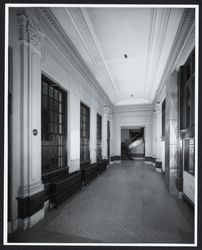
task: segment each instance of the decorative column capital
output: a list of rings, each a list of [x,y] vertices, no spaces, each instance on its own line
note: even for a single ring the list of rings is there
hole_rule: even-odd
[[[106,115],[109,111],[109,107],[106,103],[104,106],[104,112]]]
[[[24,15],[26,14],[21,13],[17,15],[18,31],[19,29],[18,40],[21,41],[27,41],[28,37],[27,30],[27,26],[28,20],[26,16]]]
[[[161,109],[160,104],[158,101],[156,104],[155,102],[155,110],[156,112],[160,111],[160,107]]]
[[[45,35],[41,32],[34,26],[33,25],[29,20],[27,26],[28,42],[31,44],[37,49],[40,51],[42,50],[42,47],[44,40]]]
[[[33,24],[27,17],[24,13],[21,13],[17,15],[17,24],[18,22],[19,35],[18,40],[20,41],[24,41],[31,44],[32,46],[41,52],[45,36],[42,32],[40,32],[38,27],[34,26]]]

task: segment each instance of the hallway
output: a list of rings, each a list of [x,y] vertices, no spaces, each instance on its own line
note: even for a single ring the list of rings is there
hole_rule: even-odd
[[[91,243],[193,243],[194,239],[194,222],[193,213],[182,200],[170,195],[166,189],[164,182],[164,177],[161,173],[157,173],[152,165],[146,164],[142,161],[127,161],[120,164],[113,164],[108,167],[107,171],[100,175],[86,186],[82,187],[82,191],[78,192],[56,209],[46,212],[46,218],[25,232],[19,232],[9,235],[8,242],[40,242]]]

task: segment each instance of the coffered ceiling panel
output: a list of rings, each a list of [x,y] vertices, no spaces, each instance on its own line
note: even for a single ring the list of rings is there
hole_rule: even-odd
[[[67,35],[72,42],[88,68],[95,78],[97,82],[106,93],[114,105],[126,105],[135,104],[152,103],[154,99],[156,91],[159,85],[178,29],[183,13],[184,9],[180,8],[137,8],[133,7],[127,8],[118,8],[102,7],[96,8],[93,7],[89,8],[52,8],[51,10]]]

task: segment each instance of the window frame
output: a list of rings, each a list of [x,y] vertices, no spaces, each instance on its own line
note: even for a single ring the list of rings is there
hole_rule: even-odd
[[[85,104],[82,102],[80,102],[80,163],[87,161],[90,161],[90,107],[89,107]],[[87,136],[83,136],[86,132]]]
[[[50,173],[58,170],[67,168],[68,163],[67,148],[67,109],[68,111],[67,102],[67,98],[68,98],[66,90],[59,86],[59,84],[42,74],[41,81],[41,162],[42,176],[45,176]],[[44,122],[43,122],[45,111],[44,98],[47,97],[47,124],[45,125],[47,130],[44,134]],[[45,93],[45,84],[47,88],[47,93]],[[49,158],[48,156],[47,152],[49,152]],[[50,160],[48,164],[48,159]],[[45,156],[45,158],[42,157]]]
[[[102,158],[102,116],[98,113],[97,112],[96,127],[96,157],[97,161],[101,160]]]
[[[162,137],[161,135],[162,140],[165,140],[165,130],[166,116],[166,98],[164,98],[164,99],[161,106],[161,115],[162,129],[161,128]]]

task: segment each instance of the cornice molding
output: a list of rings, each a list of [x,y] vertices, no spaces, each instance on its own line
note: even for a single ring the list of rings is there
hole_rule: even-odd
[[[152,59],[152,65],[150,65],[152,68],[152,81],[150,78],[150,81],[154,82],[154,80],[155,80],[158,68],[161,56],[162,56],[163,45],[164,45],[167,32],[171,15],[172,10],[170,9],[167,10],[169,11],[166,11],[164,15],[165,15],[164,22],[161,23],[160,34],[160,39],[158,39],[159,43],[158,45],[159,49],[157,54],[154,59],[153,61]],[[151,89],[153,85],[152,83],[150,86],[150,88],[147,88],[147,93],[149,93],[153,90]]]
[[[51,27],[54,31],[59,39],[61,43],[68,53],[68,59],[70,63],[74,68],[85,80],[93,89],[107,100],[111,107],[112,104],[109,98],[104,91],[100,86],[92,73],[75,47],[70,39],[59,23],[54,15],[50,9],[48,8],[41,7],[40,10],[43,16],[48,22]]]
[[[94,30],[93,27],[92,23],[91,22],[87,12],[85,8],[81,9],[81,11],[85,20],[87,26],[90,32],[90,34],[95,45],[97,49],[97,51],[96,51],[100,58],[102,60],[106,70],[106,74],[107,73],[109,77],[109,81],[111,81],[111,83],[112,83],[115,90],[118,96],[119,94],[119,93],[116,85],[109,69],[107,65],[106,60],[103,54],[99,43]]]
[[[164,89],[167,80],[169,76],[172,72],[175,69],[180,66],[179,64],[188,57],[189,54],[194,46],[194,37],[195,33],[194,22],[194,10],[192,9],[186,9],[183,14],[183,16],[173,43],[172,48],[167,61],[166,66],[162,75],[159,88],[157,89],[156,94],[154,100],[154,102],[158,102],[162,92]]]
[[[132,112],[153,112],[154,108],[154,105],[152,104],[135,104],[137,105],[132,105],[118,106],[114,106],[113,109],[113,113],[117,113]]]
[[[105,92],[106,90],[114,94],[111,101],[116,102],[118,95],[118,90],[111,75],[106,63],[98,42],[91,22],[85,9],[77,8],[65,8],[66,13],[66,17],[71,24],[74,28],[76,33],[77,33],[78,39],[76,37],[74,33],[72,36],[73,40],[79,45],[80,53],[85,62],[87,62],[89,68],[93,74],[102,89],[102,85],[105,85]],[[111,90],[111,86],[113,86],[113,90]],[[97,63],[101,61],[103,63]]]
[[[149,59],[147,63],[147,68],[145,88],[145,94],[147,97],[149,92],[150,94],[152,85],[150,83],[150,89],[148,86],[148,82],[153,83],[155,79],[157,72],[158,66],[162,53],[163,45],[165,41],[167,31],[171,15],[171,9],[165,10],[167,11],[161,12],[163,11],[159,12],[155,9],[152,17],[151,36],[149,42],[150,43],[151,43],[149,47],[148,54],[147,58]],[[154,36],[157,32],[157,29],[159,29],[159,37],[157,41],[159,50],[155,54],[153,50],[156,46],[156,44],[154,40]],[[163,13],[164,17],[165,18],[162,18],[164,21],[158,25],[157,20],[157,16],[158,16],[162,13]]]
[[[151,55],[152,51],[154,36],[154,31],[156,19],[156,14],[157,10],[155,9],[150,10],[152,11],[150,19],[150,30],[148,42],[148,50],[146,62],[146,72],[144,86],[145,84],[144,88],[144,92],[146,92],[146,88],[148,81],[149,68]]]

